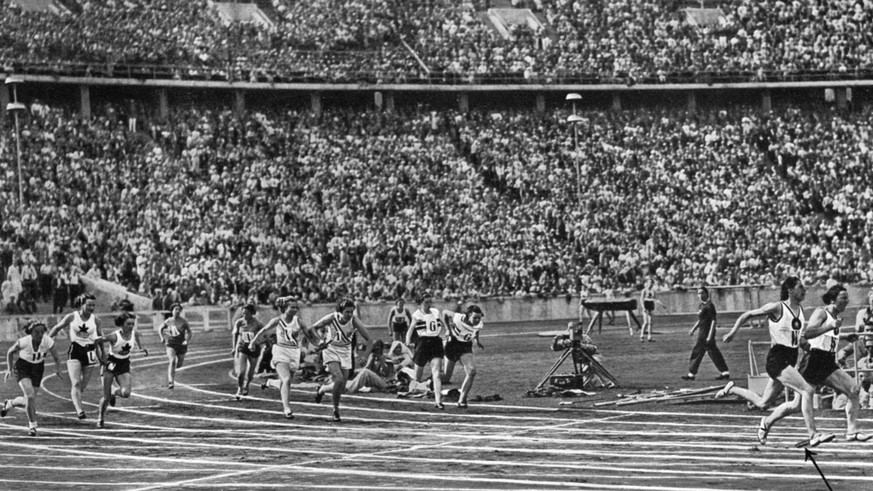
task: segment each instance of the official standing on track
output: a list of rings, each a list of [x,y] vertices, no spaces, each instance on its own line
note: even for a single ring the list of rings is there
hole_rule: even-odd
[[[46,353],[50,353],[54,360],[58,376],[62,373],[58,355],[54,347],[54,338],[46,335],[47,327],[43,322],[32,322],[24,327],[25,337],[19,338],[16,342],[7,352],[7,368],[4,378],[4,382],[8,379],[14,366],[14,371],[23,395],[10,400],[5,400],[0,411],[0,417],[5,417],[11,407],[24,407],[27,415],[29,436],[36,436],[37,432],[36,405],[36,396],[39,391],[43,377]],[[13,364],[13,357],[14,353],[18,353],[18,360]]]
[[[119,329],[105,337],[101,341],[108,343],[110,347],[106,362],[103,367],[102,374],[103,395],[100,401],[99,418],[97,422],[98,429],[104,427],[105,415],[109,406],[115,406],[117,397],[129,398],[131,391],[130,356],[132,351],[137,350],[141,351],[148,357],[148,351],[143,346],[138,332],[135,328],[135,315],[126,311],[115,318],[115,324]],[[118,385],[118,389],[113,389],[113,383]]]
[[[71,384],[71,399],[79,419],[86,419],[82,403],[82,393],[86,390],[94,366],[105,361],[102,343],[96,341],[103,335],[98,320],[94,314],[96,299],[93,295],[86,293],[79,295],[76,301],[79,306],[78,310],[67,315],[49,331],[49,336],[53,338],[65,327],[69,327],[70,348],[67,364],[69,377]]]
[[[715,307],[711,300],[709,290],[705,287],[699,287],[698,292],[700,302],[697,321],[691,329],[688,335],[692,335],[698,330],[697,340],[691,354],[688,374],[680,377],[685,380],[694,380],[704,356],[707,352],[720,373],[716,380],[725,380],[730,378],[729,370],[725,360],[715,341],[717,312]]]

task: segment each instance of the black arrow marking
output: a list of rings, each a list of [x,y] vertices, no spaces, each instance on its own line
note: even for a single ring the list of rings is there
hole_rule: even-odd
[[[811,460],[827,487],[829,491],[833,491],[827,480],[819,467],[813,457],[813,455],[818,455],[807,448],[805,450],[805,457],[804,461]]]

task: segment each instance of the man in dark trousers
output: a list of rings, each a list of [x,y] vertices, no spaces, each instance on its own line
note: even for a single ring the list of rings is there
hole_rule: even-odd
[[[689,369],[689,373],[680,377],[685,380],[694,380],[701,362],[707,352],[720,373],[715,380],[725,380],[730,378],[728,367],[722,354],[716,344],[715,338],[716,326],[716,310],[710,299],[709,290],[705,287],[700,287],[697,292],[701,302],[699,307],[698,320],[689,332],[689,335],[693,335],[695,330],[699,330],[697,340],[691,354]]]

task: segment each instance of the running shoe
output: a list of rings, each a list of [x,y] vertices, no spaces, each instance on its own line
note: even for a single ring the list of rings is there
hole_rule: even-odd
[[[261,390],[266,390],[268,387],[268,379],[265,379],[260,386],[261,388]]]
[[[341,418],[338,410],[334,410],[333,415],[333,421],[337,422],[341,422]]]
[[[730,380],[730,378],[731,378],[729,373],[723,373],[716,377],[715,376],[715,380]]]
[[[82,411],[77,414],[78,419],[82,420],[86,419],[86,413],[83,411]]]
[[[468,405],[466,401],[458,401],[457,406],[461,409],[467,409],[468,407]]]
[[[6,401],[5,399],[2,408],[0,408],[0,417],[5,417],[8,413],[8,398]]]
[[[291,420],[295,419],[294,418],[293,412],[289,410],[289,411],[284,412],[284,415],[285,419]]]
[[[435,408],[439,410],[444,410],[445,408],[444,404],[441,402],[439,402],[435,404]]]
[[[98,421],[97,419],[97,428],[101,428],[99,429],[105,428],[105,424],[103,419],[99,419]]]
[[[109,400],[109,405],[113,407],[115,407],[117,400],[116,395],[115,393],[111,393]]]
[[[248,386],[242,390],[242,395],[244,396],[248,396],[249,392]]]
[[[766,415],[761,419],[757,433],[757,438],[760,444],[766,444],[767,439],[770,429],[766,424]],[[831,435],[831,439],[833,439],[833,435]]]
[[[715,393],[714,397],[715,399],[719,399],[726,396],[730,394],[730,390],[734,387],[735,383],[733,381],[729,381],[723,388],[716,393]]]
[[[808,446],[811,447],[815,447],[821,444],[830,442],[830,441],[834,440],[835,436],[834,434],[816,433],[810,440]]]
[[[680,377],[683,380],[691,381],[695,380],[696,376],[691,374],[687,374]]]
[[[856,433],[852,434],[847,434],[845,440],[852,442],[865,442],[873,438],[873,435],[860,433]]]
[[[35,427],[29,427],[28,432],[29,436],[33,436],[32,437],[37,435],[37,428]]]
[[[321,390],[321,387],[316,387],[315,401],[318,405],[322,401],[324,394]],[[335,413],[336,416],[339,413]]]
[[[242,390],[240,389],[239,388],[237,392],[235,395],[235,399],[238,401],[240,401],[242,397]]]
[[[169,382],[168,383],[167,388],[171,390],[174,389],[174,383],[175,382],[171,381]]]

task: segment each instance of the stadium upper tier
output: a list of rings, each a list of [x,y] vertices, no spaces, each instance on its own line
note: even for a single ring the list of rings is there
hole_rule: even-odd
[[[250,112],[242,116],[201,107],[174,111],[167,123],[139,119],[137,134],[117,108],[85,120],[39,104],[31,106],[22,123],[27,213],[17,219],[17,185],[9,122],[0,136],[0,185],[2,257],[34,257],[39,262],[71,263],[145,293],[172,283],[187,297],[205,290],[213,303],[256,297],[263,303],[276,295],[293,293],[312,301],[329,301],[347,293],[359,299],[380,299],[432,289],[440,297],[475,295],[552,295],[639,285],[644,275],[656,275],[660,288],[706,284],[776,284],[787,274],[798,274],[810,285],[832,276],[844,282],[871,281],[873,224],[873,134],[870,111],[844,114],[823,110],[784,108],[764,116],[743,107],[689,115],[677,109],[582,113],[577,151],[561,111],[538,116],[519,111],[456,113],[411,110],[394,114],[356,110],[330,111],[318,116],[299,111]]]
[[[596,0],[542,0],[519,3],[535,8],[545,28],[511,27],[505,40],[476,8],[484,8],[485,2],[373,0],[339,1],[310,1],[272,0],[273,29],[253,23],[224,25],[205,0],[82,2],[81,14],[26,13],[13,6],[0,10],[0,59],[8,71],[83,76],[270,82],[455,83],[599,83],[603,84],[861,79],[873,77],[873,0],[765,1],[740,0],[718,4],[724,14],[721,24],[702,28],[689,23],[676,1]]]

